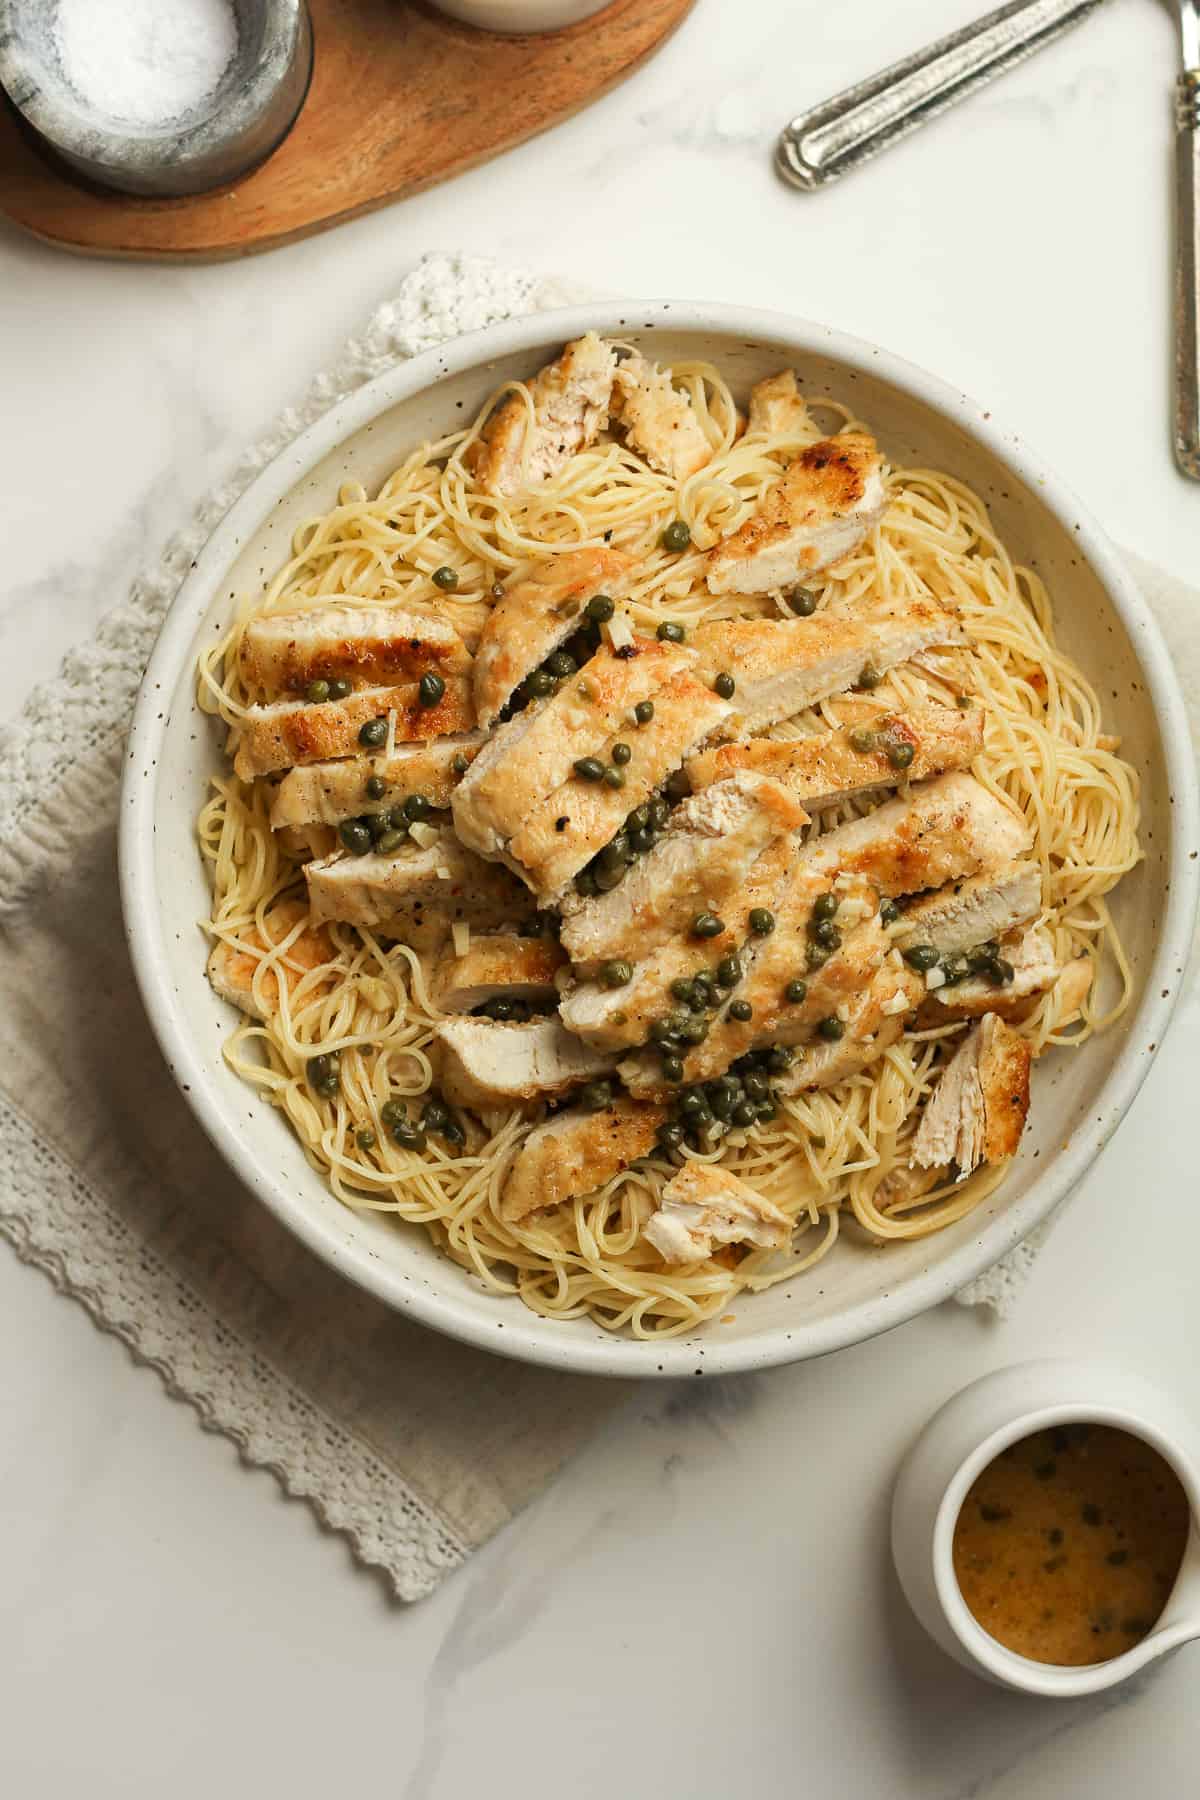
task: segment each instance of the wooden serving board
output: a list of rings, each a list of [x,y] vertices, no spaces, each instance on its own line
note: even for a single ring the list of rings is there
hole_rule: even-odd
[[[310,0],[315,42],[314,72],[309,95],[290,135],[269,160],[238,183],[211,193],[182,199],[143,199],[85,187],[37,147],[5,98],[0,106],[0,211],[45,241],[83,253],[163,260],[210,260],[236,256],[300,238],[419,191],[496,155],[575,113],[636,69],[682,21],[696,0],[621,0],[574,27],[548,35],[508,37],[476,31],[409,0]]]

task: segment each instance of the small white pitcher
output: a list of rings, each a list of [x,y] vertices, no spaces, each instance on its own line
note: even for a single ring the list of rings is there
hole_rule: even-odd
[[[1118,1684],[1200,1634],[1200,1432],[1171,1398],[1120,1367],[1082,1361],[1042,1360],[995,1371],[958,1393],[930,1420],[902,1465],[892,1503],[892,1550],[901,1585],[916,1616],[944,1650],[976,1674],[1010,1689],[1057,1698],[1088,1695]],[[1176,1583],[1161,1615],[1146,1637],[1121,1655],[1094,1665],[1071,1667],[1041,1663],[1012,1652],[986,1632],[967,1608],[954,1573],[952,1550],[956,1519],[972,1483],[1003,1449],[1043,1428],[1081,1422],[1110,1426],[1140,1438],[1160,1453],[1180,1478],[1191,1507],[1192,1525]]]

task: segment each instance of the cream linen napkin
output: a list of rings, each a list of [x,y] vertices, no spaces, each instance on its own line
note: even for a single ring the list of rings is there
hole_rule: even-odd
[[[323,1267],[233,1180],[175,1090],[148,1028],[130,975],[118,911],[114,843],[121,750],[138,682],[164,614],[197,549],[235,497],[286,442],[340,398],[400,358],[500,318],[570,303],[579,293],[473,258],[430,257],[411,275],[297,409],[286,414],[88,643],[69,656],[58,679],[33,694],[18,725],[0,737],[0,1189],[0,1230],[24,1259],[39,1267],[195,1408],[203,1425],[231,1437],[248,1463],[270,1469],[404,1599],[421,1598],[534,1496],[631,1386],[529,1369],[467,1348],[409,1324]],[[1177,666],[1200,676],[1200,597],[1142,567],[1138,570],[1177,649]],[[1025,1245],[962,1298],[1003,1308],[1012,1298],[1034,1253]]]

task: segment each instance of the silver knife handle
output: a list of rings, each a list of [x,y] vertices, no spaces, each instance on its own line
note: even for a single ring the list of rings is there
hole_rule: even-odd
[[[1010,0],[992,13],[792,120],[781,135],[776,156],[780,171],[794,186],[814,191],[896,142],[1081,21],[1103,0]]]
[[[1175,450],[1179,468],[1185,475],[1200,481],[1200,69],[1184,72],[1178,84],[1177,203],[1176,387]]]

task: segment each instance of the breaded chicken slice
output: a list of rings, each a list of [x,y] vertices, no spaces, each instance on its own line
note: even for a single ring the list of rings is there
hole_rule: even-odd
[[[438,964],[431,987],[431,997],[439,1010],[448,1013],[468,1013],[496,999],[510,999],[538,1004],[557,1000],[555,976],[567,961],[558,943],[550,937],[520,937],[506,932],[472,936],[466,948],[459,952],[448,946]]]
[[[279,702],[249,708],[230,734],[235,745],[234,768],[239,778],[247,781],[278,770],[340,757],[358,757],[365,749],[359,733],[372,720],[382,720],[385,728],[394,712],[396,743],[426,740],[474,728],[474,708],[469,682],[461,676],[447,678],[443,693],[434,705],[423,705],[418,684],[362,689],[344,700],[319,703]]]
[[[483,1111],[535,1104],[567,1094],[571,1089],[610,1071],[614,1060],[589,1049],[553,1016],[526,1023],[497,1022],[484,1018],[464,1017],[446,1021],[435,1028],[436,1060],[440,1089],[452,1103]]]
[[[592,331],[566,345],[560,357],[542,369],[529,384],[533,421],[523,392],[510,392],[498,404],[463,459],[479,486],[488,492],[508,497],[538,486],[561,472],[573,455],[590,445],[607,425],[616,361],[615,351]]]
[[[636,353],[621,361],[614,376],[612,409],[614,421],[624,429],[627,445],[660,473],[682,483],[711,460],[713,449],[686,394],[673,386],[669,371],[662,370]]]
[[[433,741],[399,744],[391,756],[360,756],[324,761],[293,769],[276,785],[271,798],[270,822],[274,830],[313,825],[335,825],[348,818],[396,806],[414,794],[420,794],[436,809],[447,808],[455,787],[485,741],[483,733],[453,734]]]
[[[522,681],[579,629],[587,600],[603,592],[612,598],[622,597],[632,559],[615,550],[589,548],[543,559],[509,582],[480,635],[473,672],[475,703],[480,726],[491,726]]]
[[[755,384],[750,396],[747,432],[774,435],[796,435],[807,429],[811,423],[806,404],[798,389],[795,370],[786,369]]]
[[[995,1014],[989,1013],[973,1027],[943,1072],[923,1113],[913,1143],[913,1163],[925,1169],[942,1169],[954,1164],[963,1177],[983,1164],[1003,1161],[1015,1154],[1029,1110],[1031,1051],[1027,1041]]]
[[[854,551],[882,519],[887,503],[881,459],[874,440],[866,433],[847,433],[820,441],[801,452],[762,500],[755,514],[739,529],[721,541],[709,553],[707,584],[713,594],[759,595],[800,584]]]
[[[240,676],[248,688],[275,697],[300,696],[314,680],[347,679],[385,686],[418,681],[423,674],[460,675],[470,667],[472,658],[457,629],[432,611],[407,604],[370,605],[333,597],[329,602],[294,611],[262,614],[249,620],[239,644],[236,661]]]
[[[331,961],[336,953],[325,930],[306,923],[285,950],[264,968],[276,946],[282,944],[310,914],[305,902],[288,898],[279,902],[267,916],[268,938],[252,923],[240,929],[236,945],[222,939],[215,942],[207,964],[208,979],[217,993],[249,1016],[263,1021],[278,1009],[280,976],[290,994],[307,973]],[[255,978],[261,968],[263,972],[256,985]]]
[[[658,1130],[668,1115],[664,1107],[639,1105],[624,1099],[597,1113],[566,1111],[534,1129],[522,1144],[509,1173],[501,1200],[501,1218],[508,1223],[520,1222],[530,1214],[596,1191],[654,1148]]]

